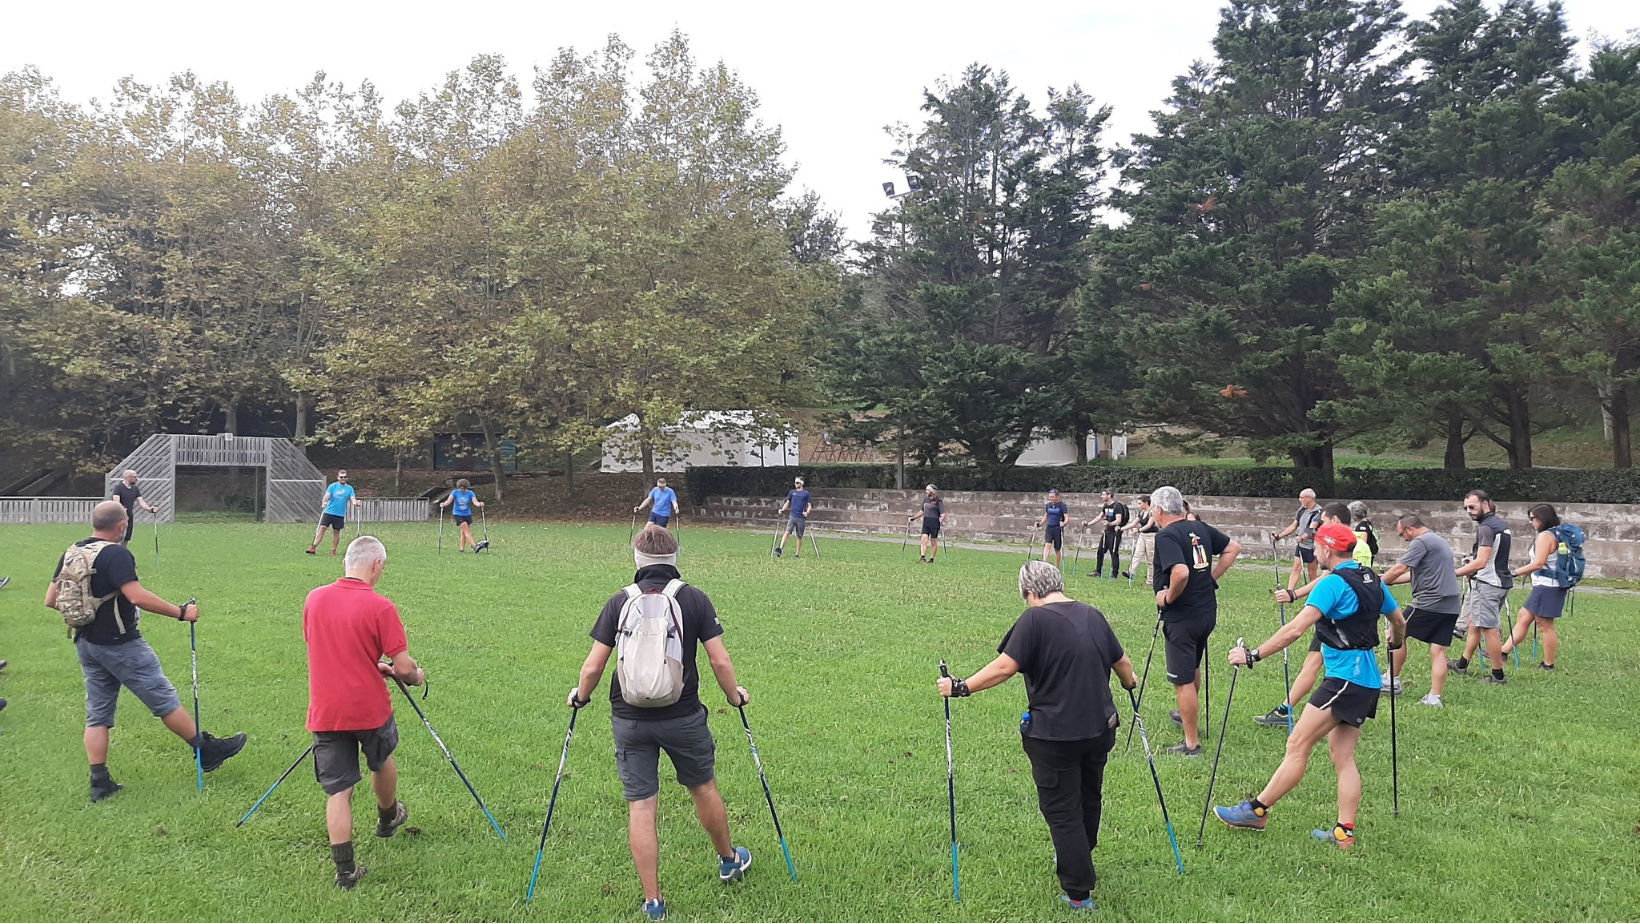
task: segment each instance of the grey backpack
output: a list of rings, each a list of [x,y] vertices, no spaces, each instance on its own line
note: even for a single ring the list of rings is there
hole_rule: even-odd
[[[86,627],[93,622],[101,606],[118,595],[118,591],[99,597],[92,594],[90,586],[92,577],[96,572],[94,564],[97,557],[111,542],[104,540],[98,540],[82,545],[71,545],[64,554],[61,568],[55,580],[56,594],[54,607],[62,613],[65,622],[70,629]],[[114,616],[121,635],[126,631],[123,621],[116,606]]]
[[[622,697],[628,704],[639,707],[654,708],[672,705],[680,699],[683,688],[683,631],[681,610],[676,595],[686,582],[673,578],[661,591],[644,591],[636,584],[628,585],[617,632],[617,679]]]

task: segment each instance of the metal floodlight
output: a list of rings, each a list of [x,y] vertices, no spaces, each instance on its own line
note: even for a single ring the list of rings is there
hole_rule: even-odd
[[[906,179],[907,185],[910,192],[920,191],[922,187],[921,179],[919,176],[907,174]]]
[[[896,188],[894,182],[885,182],[881,184],[884,192],[887,197],[892,198],[896,197]]]

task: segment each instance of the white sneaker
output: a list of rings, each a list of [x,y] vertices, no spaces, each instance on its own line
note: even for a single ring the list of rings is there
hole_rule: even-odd
[[[1392,681],[1388,672],[1381,674],[1381,689],[1392,690],[1391,695],[1398,696],[1403,693],[1403,686],[1401,678],[1395,678],[1392,686]]]
[[[1444,705],[1440,696],[1431,693],[1427,695],[1420,700],[1421,705],[1440,708]]]

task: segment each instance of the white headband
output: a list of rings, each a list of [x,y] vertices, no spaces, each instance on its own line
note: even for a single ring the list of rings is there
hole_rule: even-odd
[[[636,565],[639,569],[655,565],[667,565],[675,567],[677,559],[676,552],[670,555],[656,556],[647,555],[634,549],[634,557]]]

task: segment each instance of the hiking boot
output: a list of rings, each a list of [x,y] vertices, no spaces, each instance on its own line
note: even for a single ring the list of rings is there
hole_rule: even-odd
[[[399,828],[407,822],[408,816],[407,806],[401,801],[396,801],[393,810],[394,814],[390,820],[383,820],[378,812],[378,826],[375,833],[378,838],[388,838],[393,836]]]
[[[243,731],[225,740],[201,731],[200,756],[203,772],[209,773],[220,767],[225,761],[240,752],[246,743],[247,737]]]
[[[352,890],[367,873],[367,867],[362,864],[356,864],[351,873],[337,872],[335,881],[337,886],[345,890]]]
[[[1261,831],[1266,828],[1268,809],[1261,812],[1255,809],[1249,800],[1234,806],[1214,806],[1214,815],[1226,825],[1236,828]]]
[[[316,555],[316,547],[312,546],[305,550],[305,554],[312,555]]]
[[[726,858],[720,857],[720,866],[719,873],[721,882],[726,883],[736,882],[743,878],[745,873],[752,865],[752,855],[747,847],[734,847],[734,857]]]
[[[1070,898],[1067,893],[1061,893],[1059,900],[1068,905],[1071,910],[1081,912],[1089,912],[1096,911],[1097,907],[1092,898],[1091,895],[1082,900],[1075,900]]]
[[[123,790],[123,784],[118,784],[110,778],[101,781],[93,779],[90,786],[90,799],[93,804],[108,798]]]
[[[1502,685],[1507,683],[1506,677],[1499,677],[1488,674],[1481,677],[1477,682],[1484,685]]]
[[[1337,826],[1332,830],[1312,829],[1312,836],[1324,843],[1335,846],[1345,851],[1355,844],[1355,838],[1352,832],[1347,832],[1341,826]]]
[[[1204,750],[1203,745],[1199,744],[1195,747],[1191,749],[1186,743],[1182,742],[1180,744],[1169,747],[1165,749],[1165,753],[1181,756],[1189,758],[1200,757]]]
[[[1468,671],[1469,663],[1468,659],[1456,659],[1448,662],[1448,668],[1449,672],[1460,675],[1467,675]]]
[[[1420,699],[1420,705],[1439,708],[1444,706],[1441,696],[1431,693]]]
[[[649,921],[663,921],[666,917],[667,911],[664,897],[646,901],[641,905],[641,912]]]
[[[1290,710],[1284,705],[1271,710],[1269,713],[1254,718],[1255,723],[1259,725],[1273,727],[1277,726],[1286,727],[1290,725]]]

